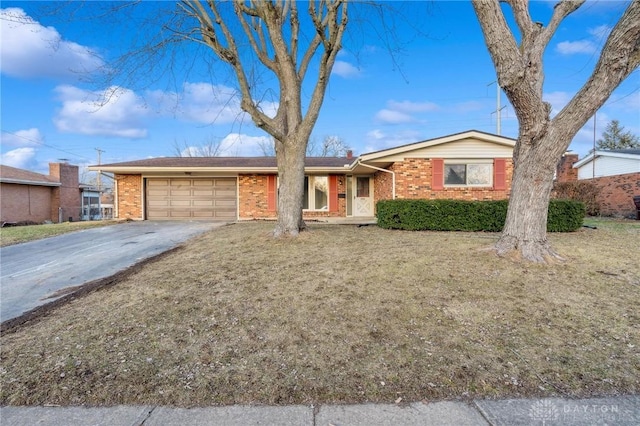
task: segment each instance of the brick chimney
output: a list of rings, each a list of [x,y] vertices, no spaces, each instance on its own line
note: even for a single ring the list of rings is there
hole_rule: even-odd
[[[346,153],[346,158],[350,160],[353,159],[353,151],[351,150],[347,150]]]
[[[54,188],[51,206],[51,219],[54,223],[67,221],[71,218],[72,221],[80,221],[81,199],[81,195],[79,185],[79,170],[78,166],[71,165],[66,163],[49,163],[49,175],[60,182],[61,186]]]
[[[557,167],[556,174],[556,182],[560,183],[567,182],[576,182],[578,179],[578,169],[573,168],[573,164],[575,164],[578,160],[578,154],[571,152],[566,152],[562,157]]]

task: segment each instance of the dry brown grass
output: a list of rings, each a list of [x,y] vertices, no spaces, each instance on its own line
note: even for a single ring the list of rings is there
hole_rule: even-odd
[[[640,266],[637,259],[640,225],[599,222],[599,229],[550,236],[554,247],[569,259],[564,265],[541,266],[510,262],[481,249],[496,241],[497,234],[386,231],[375,227],[316,225],[295,240],[273,240],[269,235],[272,224],[246,223],[224,227],[189,242],[178,252],[150,264],[122,283],[78,299],[39,320],[1,338],[0,404],[153,404],[191,406],[243,403],[282,404],[411,400],[565,395],[582,396],[636,393],[640,390]]]

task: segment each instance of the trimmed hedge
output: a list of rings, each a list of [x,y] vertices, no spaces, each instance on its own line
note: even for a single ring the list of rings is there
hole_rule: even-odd
[[[390,229],[415,230],[457,231],[476,231],[499,232],[504,226],[508,204],[508,200],[492,201],[436,200],[412,199],[401,199],[399,200],[382,200],[377,203],[377,211],[378,225],[383,228]],[[585,215],[585,207],[583,203],[570,200],[551,200],[549,205],[547,231],[552,232],[574,232],[582,226]]]

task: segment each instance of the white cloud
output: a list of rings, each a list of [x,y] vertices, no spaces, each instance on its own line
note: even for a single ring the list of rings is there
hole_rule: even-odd
[[[379,129],[375,129],[370,131],[366,134],[365,141],[364,153],[371,152],[412,143],[420,141],[422,138],[421,133],[415,130],[407,129],[400,131],[395,131],[390,134],[388,134]]]
[[[141,123],[141,119],[148,114],[148,109],[140,97],[130,90],[117,87],[112,87],[103,91],[88,91],[69,85],[62,85],[55,89],[62,103],[62,107],[57,113],[54,122],[58,130],[62,132],[92,135],[113,136],[133,139],[147,137],[147,130]]]
[[[573,42],[569,41],[565,41],[558,43],[556,48],[558,52],[565,55],[585,53],[583,54],[591,54],[596,51],[597,47],[594,43],[588,40],[581,40]]]
[[[270,137],[264,136],[250,136],[245,134],[231,133],[226,136],[221,142],[220,147],[220,156],[263,156],[263,151],[261,146],[268,146],[272,143]]]
[[[387,108],[378,111],[375,116],[375,120],[380,123],[389,124],[398,124],[416,122],[421,121],[412,115],[413,114],[423,112],[430,112],[439,110],[439,105],[429,102],[423,102],[401,101],[389,100],[387,103]]]
[[[605,39],[609,35],[613,28],[607,25],[601,25],[596,27],[590,28],[587,30],[590,35],[598,39]]]
[[[439,109],[439,107],[437,104],[429,102],[417,102],[405,101],[399,102],[391,100],[386,103],[391,109],[404,112],[411,113],[416,112],[435,111]]]
[[[0,155],[0,163],[9,166],[23,169],[27,169],[34,164],[34,162],[36,151],[34,148],[28,147],[24,147],[22,148],[18,148],[7,152]]]
[[[573,96],[567,92],[557,91],[543,94],[543,100],[550,103],[552,107],[552,116],[554,116],[558,113],[569,103]]]
[[[345,61],[336,60],[332,69],[332,74],[335,74],[344,78],[350,78],[360,76],[361,72],[358,68]]]
[[[29,128],[31,129],[20,130],[10,133],[4,131],[1,135],[1,141],[2,145],[9,146],[19,146],[23,147],[28,146],[34,146],[39,144],[43,142],[43,137],[40,132],[37,128]]]
[[[240,107],[241,96],[236,89],[226,86],[200,82],[192,83],[183,83],[182,93],[159,91],[161,90],[152,91],[147,94],[148,98],[156,104],[162,114],[172,113],[181,120],[205,124],[228,124],[236,122],[250,121],[249,117]],[[260,107],[267,116],[274,117],[277,111],[278,104],[270,102],[261,102]]]
[[[105,64],[97,52],[90,48],[73,42],[64,40],[54,27],[46,27],[35,21],[20,8],[6,8],[0,10],[0,37],[2,41],[0,45],[0,66],[2,73],[15,77],[25,78],[49,77],[78,79],[82,74],[95,71]]]
[[[559,53],[566,55],[579,54],[591,54],[596,53],[599,47],[609,35],[613,27],[606,25],[599,25],[601,26],[592,27],[587,29],[587,33],[591,36],[590,39],[586,39],[575,41],[564,41],[557,44],[556,49]]]
[[[414,122],[415,120],[412,116],[403,112],[386,109],[382,109],[376,113],[375,118],[377,122],[388,124],[398,124]]]

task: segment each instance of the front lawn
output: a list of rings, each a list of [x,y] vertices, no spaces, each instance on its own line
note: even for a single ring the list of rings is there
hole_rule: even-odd
[[[287,404],[381,402],[531,396],[589,396],[639,393],[640,387],[640,265],[637,258],[640,224],[610,225],[605,221],[596,228],[568,234],[549,234],[554,247],[568,259],[567,263],[548,266],[526,264],[498,258],[486,248],[496,241],[498,234],[388,231],[373,226],[363,227],[313,224],[296,239],[274,240],[269,236],[273,223],[244,223],[223,227],[188,242],[182,248],[151,263],[122,282],[76,300],[31,323],[1,337],[0,404],[136,404],[203,406],[222,404]]]
[[[0,247],[21,243],[54,236],[85,229],[105,226],[120,223],[112,220],[105,220],[101,221],[64,222],[56,224],[44,224],[21,226],[0,227]]]

